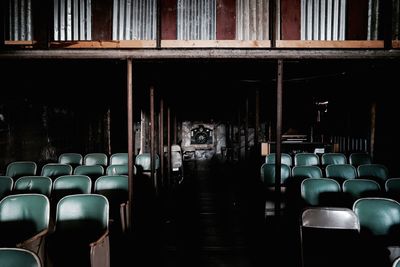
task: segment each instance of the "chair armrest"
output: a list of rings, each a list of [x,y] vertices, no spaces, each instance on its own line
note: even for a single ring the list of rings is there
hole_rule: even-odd
[[[109,236],[108,229],[99,239],[89,245],[90,247],[90,256],[91,266],[102,267],[110,267],[110,251],[109,240]]]
[[[16,245],[18,248],[25,247],[29,246],[29,245],[37,240],[41,239],[42,238],[46,235],[48,234],[48,229],[44,229],[32,237],[24,241],[19,243]]]

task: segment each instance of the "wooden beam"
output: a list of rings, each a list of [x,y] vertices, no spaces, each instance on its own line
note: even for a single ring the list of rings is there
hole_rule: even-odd
[[[211,59],[234,60],[269,60],[284,59],[288,60],[309,59],[323,60],[330,59],[342,59],[346,60],[359,59],[367,60],[384,59],[392,59],[396,60],[400,59],[400,50],[395,49],[391,50],[375,49],[377,50],[368,49],[364,50],[356,49],[289,49],[284,49],[185,49],[112,49],[108,50],[94,49],[71,49],[73,50],[63,49],[29,50],[0,50],[0,59],[14,59],[18,60],[25,59],[102,59],[106,60],[113,59],[125,60],[129,58],[153,60],[174,59],[203,59],[207,60]]]
[[[259,89],[256,89],[255,96],[255,121],[254,140],[254,144],[256,148],[258,148],[259,140],[260,119],[260,93]]]
[[[362,41],[353,40],[339,41],[331,41],[309,40],[276,40],[276,46],[280,48],[366,48],[370,49],[375,48],[379,49],[384,48],[384,41],[380,40]]]
[[[155,174],[155,161],[156,157],[155,148],[155,120],[154,93],[154,86],[150,86],[150,137],[150,151],[151,161],[150,159],[151,167],[151,179],[153,182],[156,192],[158,192],[158,184],[157,177]]]
[[[92,40],[112,40],[112,24],[113,0],[93,0],[92,3]]]
[[[168,152],[167,160],[167,168],[168,186],[172,185],[171,184],[171,111],[169,106],[168,105],[167,114],[167,154]]]
[[[370,154],[373,159],[374,153],[375,144],[376,128],[376,102],[373,102],[371,106],[371,112],[370,119],[371,117],[370,132]]]
[[[161,173],[162,185],[165,185],[164,172],[165,165],[164,158],[164,100],[162,99],[160,99],[160,116],[159,131],[160,143],[159,141],[160,147],[160,163]]]
[[[161,8],[161,39],[164,40],[176,40],[177,38],[177,0],[163,0],[162,3],[163,1]]]
[[[283,60],[278,60],[277,69],[277,111],[276,109],[277,114],[276,129],[276,140],[275,163],[275,192],[276,196],[275,207],[275,216],[280,215],[281,191],[281,147],[282,141],[281,137],[282,133],[282,115],[283,81]]]
[[[398,40],[393,40],[392,43],[392,48],[396,48],[396,49],[400,48],[400,41]]]
[[[50,47],[55,48],[69,48],[67,49],[94,48],[96,49],[101,48],[109,48],[113,49],[118,48],[156,48],[156,41],[152,40],[131,40],[109,41],[104,41],[100,40],[98,41],[54,41],[50,42]]]
[[[269,40],[162,40],[161,45],[164,48],[269,48],[271,44]]]
[[[174,128],[174,144],[177,144],[178,135],[177,124],[177,117],[175,113],[174,115],[174,120],[173,122],[174,126],[173,124]]]
[[[244,144],[245,154],[245,160],[249,159],[248,158],[248,152],[249,146],[248,142],[249,142],[248,138],[249,130],[249,100],[247,95],[245,103],[245,126],[244,130],[245,138]]]
[[[216,21],[216,36],[217,40],[234,40],[236,37],[236,0],[217,0]]]
[[[281,0],[281,17],[283,18],[281,24],[282,29],[281,30],[281,40],[300,40],[301,36],[300,37],[301,25],[301,9],[300,5],[302,0]]]
[[[135,142],[134,138],[135,138],[133,126],[133,97],[132,74],[132,59],[128,59],[127,62],[127,112],[128,112],[127,116],[128,122],[127,121],[128,127],[128,185],[129,191],[128,195],[129,199],[129,208],[128,229],[132,230],[132,221],[133,223],[132,217],[133,211],[132,213],[133,204],[132,206],[133,201],[134,177],[134,148]]]
[[[346,23],[347,27],[346,34],[346,40],[367,40],[368,30],[368,12],[369,0],[352,0],[347,2],[347,16],[346,18],[348,22]]]

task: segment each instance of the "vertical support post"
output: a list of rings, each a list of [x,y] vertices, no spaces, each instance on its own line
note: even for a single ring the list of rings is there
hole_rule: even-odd
[[[170,107],[168,107],[167,112],[167,151],[168,154],[167,159],[167,167],[168,181],[168,185],[171,185],[171,114]]]
[[[128,195],[129,201],[128,226],[128,229],[132,230],[132,215],[133,191],[134,185],[133,186],[134,167],[133,160],[134,154],[134,150],[133,152],[135,142],[134,137],[135,137],[133,129],[133,99],[132,76],[132,59],[129,58],[127,61],[127,109],[128,115],[127,113],[128,125],[128,185],[129,191]]]
[[[276,47],[277,31],[276,27],[277,23],[276,18],[277,18],[276,9],[277,11],[276,4],[276,0],[273,0],[269,1],[270,8],[269,11],[269,22],[270,28],[269,26],[270,36],[271,48],[275,48]]]
[[[244,152],[245,160],[249,159],[248,158],[249,142],[248,138],[249,126],[249,100],[247,95],[245,105],[245,133],[244,131],[245,137],[244,144],[245,154]]]
[[[371,106],[371,121],[370,144],[370,154],[373,159],[374,153],[375,142],[376,126],[376,102],[373,102]]]
[[[106,114],[106,134],[107,148],[106,150],[109,155],[113,154],[112,153],[111,140],[111,108],[109,107]]]
[[[159,141],[160,147],[160,162],[162,185],[165,185],[164,172],[164,129],[164,102],[162,98],[160,101],[160,118],[159,129],[160,143]]]
[[[259,142],[259,138],[260,120],[260,94],[259,89],[256,89],[255,100],[255,121],[254,140],[254,144],[257,149]]]
[[[275,215],[280,215],[281,191],[281,149],[282,117],[282,108],[283,86],[283,60],[279,59],[277,66],[277,105],[276,138],[275,171],[275,191],[276,195],[275,208]]]
[[[238,161],[242,160],[241,159],[241,116],[240,105],[239,103],[238,118],[238,141],[237,139],[238,143],[239,150],[238,153]]]
[[[173,121],[174,125],[174,144],[177,144],[177,137],[178,133],[177,126],[177,117],[175,113],[174,116],[174,123]]]
[[[154,97],[154,85],[150,86],[150,137],[150,155],[151,161],[150,159],[151,171],[151,180],[153,181],[156,192],[158,192],[158,188],[157,177],[155,174],[155,146],[155,126]]]

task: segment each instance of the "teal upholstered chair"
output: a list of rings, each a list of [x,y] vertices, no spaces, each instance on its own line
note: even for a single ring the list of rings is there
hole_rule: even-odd
[[[349,159],[349,163],[355,167],[357,168],[360,165],[368,164],[372,164],[372,160],[370,155],[366,153],[356,152],[358,153],[354,153],[350,154]]]
[[[83,164],[83,157],[81,154],[77,153],[64,153],[60,155],[58,159],[58,162],[62,164],[68,164],[72,166],[74,168],[78,166]]]
[[[110,266],[110,255],[108,230],[109,216],[109,205],[106,197],[96,194],[80,194],[66,196],[59,201],[57,205],[54,235],[50,236],[48,249],[49,253],[49,259],[54,266],[88,266],[97,267]]]
[[[110,161],[109,165],[127,165],[128,163],[128,153],[115,153],[110,156]]]
[[[52,181],[49,177],[43,176],[24,176],[22,177],[21,177],[16,181],[14,186],[13,193],[21,194],[26,193],[35,193],[42,194],[48,197],[50,197],[52,186]]]
[[[48,199],[46,196],[39,194],[18,194],[8,196],[0,201],[0,247],[17,247],[30,250],[39,256],[44,261],[44,239],[49,230],[50,210],[50,204]]]
[[[346,180],[351,179],[353,179],[357,178],[357,171],[354,166],[353,166],[349,164],[334,164],[332,165],[328,165],[325,170],[327,178],[331,178],[336,180],[341,183]]]
[[[371,179],[372,179],[376,181],[382,185],[383,188],[385,183],[389,176],[389,173],[387,167],[381,164],[365,164],[363,165],[359,165],[357,169],[358,175],[360,178]]]
[[[332,179],[326,178],[308,178],[303,180],[301,184],[301,195],[304,201],[306,206],[333,206],[332,203],[337,203],[336,200],[340,194],[341,188],[338,182]]]
[[[386,198],[362,198],[354,202],[353,210],[357,215],[359,219],[361,227],[361,233],[365,241],[366,247],[365,255],[370,257],[371,266],[390,266],[395,259],[400,256],[400,242],[398,237],[400,236],[400,203],[394,200]]]
[[[329,165],[340,164],[347,164],[347,160],[345,155],[341,153],[324,153],[321,157],[321,164],[325,166]]]
[[[84,156],[83,163],[85,165],[91,166],[94,165],[100,165],[104,167],[108,166],[108,158],[106,154],[102,153],[89,153]]]
[[[0,248],[0,266],[5,267],[42,267],[42,265],[40,260],[38,256],[34,253],[28,250],[19,248]]]
[[[43,166],[41,172],[41,176],[46,176],[52,179],[53,180],[60,176],[67,175],[71,175],[73,170],[72,166],[68,164],[54,163],[48,163]]]
[[[297,153],[294,158],[295,164],[295,166],[315,166],[320,165],[319,157],[317,154],[311,153]]]
[[[109,165],[106,170],[106,175],[128,175],[128,165],[126,164],[112,164],[114,165]]]
[[[306,178],[323,178],[322,171],[318,166],[294,166],[292,169],[292,174],[293,178],[303,179]]]
[[[35,162],[31,161],[17,161],[11,163],[7,165],[6,172],[6,176],[8,176],[14,179],[15,180],[20,177],[25,176],[32,176],[36,175],[37,168],[37,164]]]
[[[290,167],[294,164],[292,162],[292,158],[289,154],[285,153],[281,153],[281,164],[284,164]],[[266,156],[265,163],[270,164],[274,164],[275,162],[275,157],[276,157],[275,153],[270,153],[270,154]]]

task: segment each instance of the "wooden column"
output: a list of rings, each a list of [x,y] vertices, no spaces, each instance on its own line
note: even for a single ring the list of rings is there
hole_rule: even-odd
[[[132,230],[132,214],[133,214],[132,210],[133,204],[132,206],[133,200],[133,192],[134,184],[133,186],[134,172],[134,150],[133,152],[135,142],[134,138],[135,138],[133,126],[133,99],[132,76],[132,59],[128,59],[127,62],[127,112],[128,112],[127,116],[128,122],[127,121],[128,129],[128,176],[129,200],[128,229]]]
[[[245,160],[249,159],[248,158],[249,142],[248,138],[249,126],[249,101],[248,97],[246,97],[245,108],[245,127],[244,131],[245,137],[244,143],[245,151]]]
[[[254,140],[254,144],[256,148],[258,147],[259,139],[260,120],[260,94],[259,89],[256,89],[255,98],[255,121]]]
[[[170,107],[168,107],[167,112],[167,151],[168,154],[167,159],[167,167],[168,181],[168,185],[171,185],[171,116]]]
[[[160,162],[162,185],[165,185],[164,172],[165,163],[164,162],[164,102],[162,98],[160,101],[160,120],[159,127],[160,143],[159,141],[160,147]]]
[[[178,135],[177,124],[177,117],[175,113],[174,116],[174,144],[177,144]]]
[[[282,118],[282,108],[283,86],[283,60],[278,60],[277,69],[277,107],[276,136],[275,172],[275,192],[276,196],[275,207],[275,214],[276,216],[280,214],[281,192],[281,150]]]
[[[161,48],[162,30],[162,13],[161,15],[162,9],[162,2],[161,0],[157,0],[157,4],[156,17],[157,21],[156,30],[156,46],[159,50]]]
[[[112,24],[113,0],[93,0],[92,3],[92,40],[112,40]]]
[[[371,126],[370,137],[370,154],[373,159],[374,153],[375,142],[376,126],[376,102],[373,102],[371,106],[371,123],[370,128]]]
[[[155,159],[156,155],[155,150],[156,149],[155,144],[155,119],[154,98],[154,86],[150,86],[150,125],[151,123],[150,130],[150,153],[151,161],[150,159],[151,167],[151,180],[153,181],[156,192],[158,192],[158,188],[157,177],[155,174]]]

